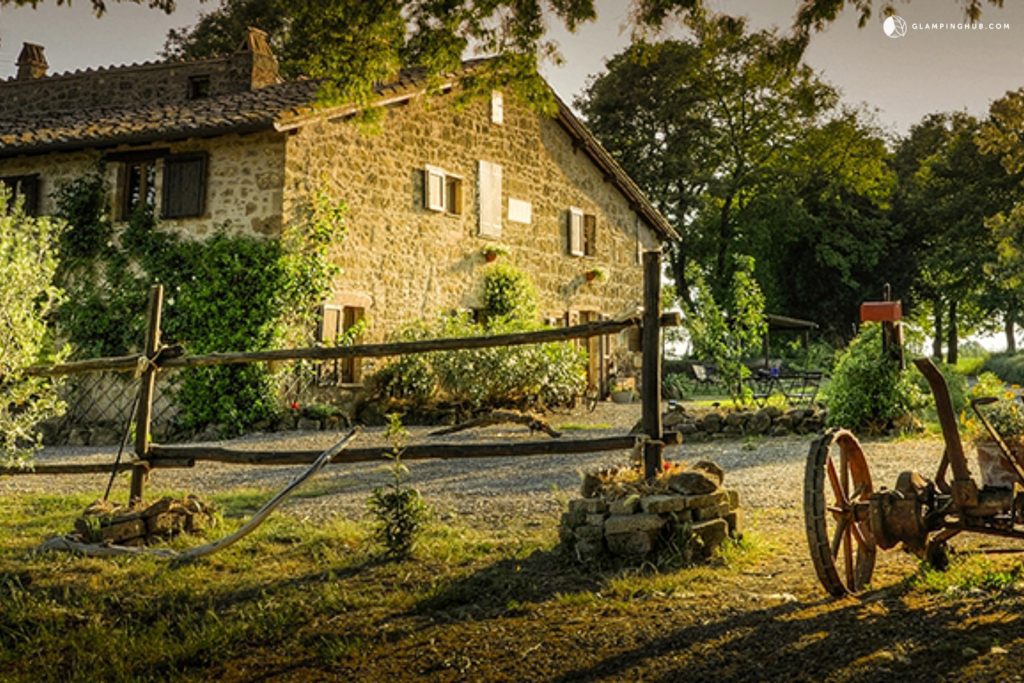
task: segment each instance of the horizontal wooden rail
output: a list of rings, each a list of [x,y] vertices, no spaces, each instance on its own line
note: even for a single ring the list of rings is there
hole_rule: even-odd
[[[109,463],[52,463],[48,464],[35,464],[31,469],[10,467],[0,469],[0,475],[59,475],[100,474],[109,474],[113,471],[115,466]],[[195,463],[186,459],[175,459],[158,463],[150,462],[145,463],[151,468],[188,468],[193,467]],[[117,472],[130,471],[138,462],[134,461],[117,463]]]
[[[406,447],[402,455],[402,460],[439,459],[458,459],[569,454],[633,449],[645,436],[627,435],[592,439],[535,441],[498,443],[451,443],[419,444]],[[246,465],[295,465],[313,462],[321,452],[312,450],[284,451],[262,451],[203,446],[169,446],[152,444],[150,452],[151,459],[145,462],[150,468],[190,468],[200,461]],[[110,473],[115,465],[100,463],[53,463],[35,465],[33,469],[11,468],[0,468],[0,475],[66,475]],[[383,446],[347,450],[333,459],[331,464],[339,464],[383,460],[391,451],[391,447]],[[663,434],[663,442],[668,445],[682,443],[682,435],[676,431]],[[129,471],[138,461],[118,463],[117,472]]]
[[[621,319],[596,322],[562,328],[479,337],[454,338],[332,347],[315,347],[246,352],[228,352],[157,359],[157,364],[163,369],[299,360],[331,360],[343,358],[362,358],[396,356],[431,352],[546,343],[588,338],[616,333],[640,325],[641,320],[638,315]],[[104,371],[131,372],[144,368],[147,363],[138,355],[91,359],[47,366],[33,366],[26,369],[26,374],[34,376],[55,376]],[[661,315],[660,324],[666,327],[680,325],[680,318],[676,312]]]
[[[538,441],[490,443],[454,443],[416,444],[405,447],[401,456],[402,460],[488,458],[582,453],[632,449],[643,437],[628,435],[591,439],[567,440],[557,439]],[[183,460],[199,462],[208,461],[236,464],[276,465],[293,465],[313,462],[320,452],[313,450],[281,451],[273,450],[263,451],[201,446],[165,446],[154,444],[150,450],[151,462],[158,467],[163,462]],[[337,464],[384,460],[392,451],[390,446],[350,448],[334,458],[331,463]]]

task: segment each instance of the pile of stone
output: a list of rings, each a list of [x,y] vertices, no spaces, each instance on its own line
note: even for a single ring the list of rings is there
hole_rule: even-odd
[[[585,476],[580,498],[571,500],[560,524],[560,538],[564,546],[580,561],[591,562],[614,558],[624,558],[631,561],[644,561],[667,554],[674,554],[683,562],[709,558],[727,537],[740,538],[741,521],[738,492],[722,488],[724,473],[715,463],[701,461],[689,468],[681,464],[671,465],[652,482],[647,482],[636,468],[606,470]]]
[[[666,430],[680,432],[690,441],[731,438],[753,435],[783,436],[793,434],[807,434],[819,432],[824,428],[827,417],[827,410],[812,408],[799,408],[785,411],[774,405],[755,410],[713,410],[699,415],[687,412],[682,405],[676,404],[663,414],[663,425]]]
[[[191,495],[183,499],[163,498],[145,508],[134,508],[116,505],[105,501],[98,501],[90,505],[75,522],[75,538],[86,543],[103,543],[137,547],[172,538],[182,533],[198,533],[214,525],[215,507]]]

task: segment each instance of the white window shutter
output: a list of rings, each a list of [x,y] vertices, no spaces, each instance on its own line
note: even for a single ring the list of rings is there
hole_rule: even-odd
[[[480,160],[478,168],[479,213],[479,235],[489,237],[500,237],[502,230],[502,167],[498,164]]]
[[[584,256],[584,241],[583,237],[584,223],[584,214],[581,208],[575,207],[569,207],[569,214],[568,236],[569,248],[569,254],[577,256]]]
[[[445,211],[445,174],[442,169],[428,165],[425,167],[424,176],[425,183],[424,190],[425,207],[429,210],[441,212]]]
[[[494,90],[491,94],[491,122],[497,124],[503,124],[503,95],[501,91]]]

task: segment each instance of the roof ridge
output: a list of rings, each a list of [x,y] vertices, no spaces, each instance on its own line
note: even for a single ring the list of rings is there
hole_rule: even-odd
[[[68,80],[79,77],[126,72],[134,70],[148,70],[163,67],[178,66],[176,65],[187,66],[227,61],[230,56],[222,56],[191,60],[180,60],[174,59],[152,60],[127,64],[121,64],[81,68],[48,74],[33,79],[19,79],[16,75],[0,80],[0,86],[4,86],[16,84],[36,84],[45,82],[49,83],[61,80]]]

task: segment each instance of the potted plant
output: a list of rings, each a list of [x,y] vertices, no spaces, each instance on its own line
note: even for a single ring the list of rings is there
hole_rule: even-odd
[[[504,247],[500,245],[486,245],[480,250],[485,259],[488,263],[493,262],[500,256],[508,255],[508,250]]]
[[[1001,447],[979,417],[971,415],[964,422],[967,437],[975,446],[983,486],[1011,488],[1018,479],[1015,468],[1003,456]],[[1013,391],[1004,391],[1000,397],[978,406],[992,428],[1009,450],[1011,456],[1019,463],[1024,463],[1024,406]]]
[[[608,276],[607,272],[604,268],[596,267],[586,272],[585,271],[584,276],[587,282],[600,282],[606,280]]]
[[[615,381],[611,383],[610,391],[610,395],[613,402],[622,404],[631,403],[633,402],[634,394],[633,390],[625,383],[619,381]]]

